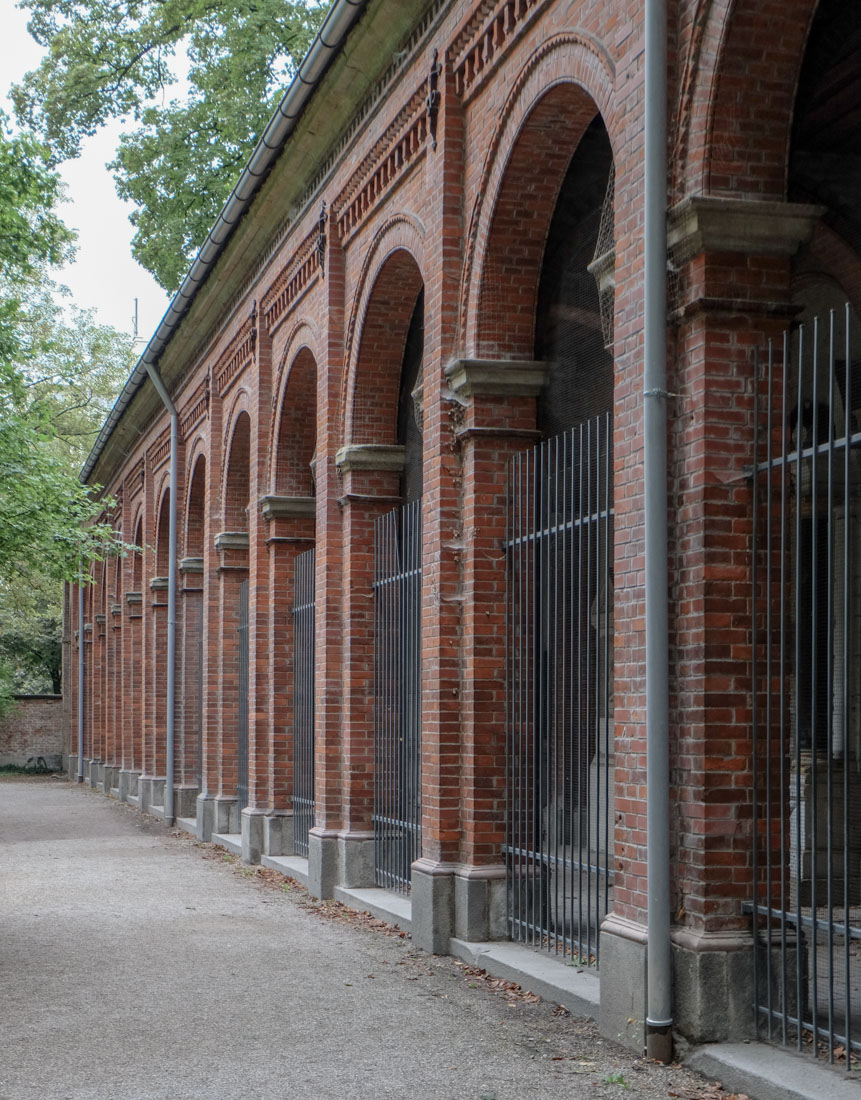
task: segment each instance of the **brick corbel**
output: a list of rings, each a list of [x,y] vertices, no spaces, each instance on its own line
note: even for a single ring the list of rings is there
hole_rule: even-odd
[[[668,212],[667,233],[668,248],[676,265],[682,266],[703,252],[733,252],[754,255],[774,255],[791,256],[811,238],[817,222],[825,211],[824,207],[816,205],[694,195],[685,198]]]
[[[485,396],[537,397],[547,380],[549,368],[547,362],[535,361],[516,361],[469,359],[456,359],[447,366],[445,372],[449,387],[455,394],[462,397]]]

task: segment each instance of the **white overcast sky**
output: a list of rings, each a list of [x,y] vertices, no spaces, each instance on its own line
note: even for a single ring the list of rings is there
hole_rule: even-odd
[[[113,157],[120,126],[116,123],[87,140],[81,158],[62,165],[61,174],[68,188],[68,201],[60,210],[63,221],[78,232],[76,261],[58,273],[58,280],[70,288],[73,302],[81,307],[95,309],[97,321],[131,334],[135,298],[139,298],[139,333],[142,347],[152,334],[168,305],[169,298],[150,275],[132,258],[130,245],[133,229],[128,220],[130,207],[118,198],[110,172],[104,167]],[[26,31],[27,13],[17,8],[13,0],[0,0],[0,95],[5,112],[11,115],[11,106],[5,97],[10,85],[39,63],[41,52]]]

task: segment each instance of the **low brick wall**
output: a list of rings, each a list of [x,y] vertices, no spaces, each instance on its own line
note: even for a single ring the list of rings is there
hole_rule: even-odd
[[[30,761],[42,757],[50,768],[59,770],[62,766],[62,757],[64,746],[62,727],[62,696],[16,696],[16,708],[0,725],[0,767],[7,765],[25,766]]]

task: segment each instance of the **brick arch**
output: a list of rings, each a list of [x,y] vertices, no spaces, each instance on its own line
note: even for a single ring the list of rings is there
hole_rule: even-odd
[[[806,254],[812,264],[818,266],[822,273],[834,280],[857,314],[861,315],[861,256],[836,231],[820,221],[816,227],[813,237],[806,250]]]
[[[309,347],[304,344],[296,350],[286,375],[275,427],[272,468],[272,483],[274,494],[290,496],[313,496],[313,483],[310,465],[316,449],[317,410],[317,360]]]
[[[423,225],[415,219],[400,213],[385,223],[370,246],[364,260],[347,332],[346,363],[341,399],[344,443],[395,443],[397,396],[404,349],[410,319],[424,281],[425,258]],[[374,389],[377,381],[383,382],[383,389]]]
[[[186,504],[184,549],[186,557],[202,557],[204,552],[205,507],[206,499],[206,455],[201,447],[193,458],[190,466],[191,474],[187,481],[188,486]]]
[[[156,576],[167,576],[169,556],[169,524],[170,502],[170,487],[164,487],[159,498],[160,502],[157,515],[156,540]]]
[[[781,201],[786,195],[788,156],[797,87],[809,31],[817,6],[817,0],[787,0],[768,9],[731,0],[714,0],[703,14],[703,43],[697,48],[696,73],[689,76],[689,101],[681,104],[682,127],[688,129],[682,140],[683,178],[678,188],[688,192]]]
[[[244,405],[240,408],[235,406],[229,427],[229,446],[225,448],[226,462],[226,473],[224,478],[223,519],[225,531],[245,531],[248,527],[248,508],[250,497],[251,473],[250,469],[251,447],[251,417]]]
[[[569,31],[546,40],[534,51],[514,82],[487,152],[468,229],[460,294],[460,346],[468,354],[494,353],[484,334],[481,330],[481,306],[495,290],[502,294],[506,267],[525,263],[534,268],[534,286],[524,290],[522,278],[516,294],[516,307],[510,333],[501,334],[508,354],[532,354],[537,283],[544,242],[561,182],[582,134],[597,113],[602,116],[616,159],[621,140],[614,104],[615,69],[609,56],[593,38]],[[525,234],[525,253],[512,249],[511,229]],[[523,202],[524,187],[529,189],[528,211]],[[524,347],[510,344],[513,334]],[[507,218],[513,219],[507,231],[503,223]],[[503,278],[493,279],[494,267]],[[503,309],[498,320],[505,321]]]

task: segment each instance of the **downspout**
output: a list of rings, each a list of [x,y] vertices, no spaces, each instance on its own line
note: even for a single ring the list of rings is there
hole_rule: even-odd
[[[168,582],[167,665],[166,734],[166,770],[164,796],[164,820],[167,825],[174,825],[175,745],[175,684],[176,662],[176,600],[177,578],[177,507],[179,420],[178,413],[155,364],[147,363],[146,370],[170,417],[171,424],[169,486],[169,549]]]
[[[78,747],[77,752],[77,782],[82,783],[84,778],[83,763],[84,737],[84,687],[85,667],[84,644],[84,586],[81,581],[78,585],[78,618],[79,622],[78,637],[78,679],[77,734]],[[83,565],[80,570],[82,576]]]
[[[644,487],[645,529],[647,820],[648,925],[646,1055],[667,1064],[672,1056],[672,962],[670,933],[669,726],[667,490],[666,292],[667,112],[667,23],[666,0],[645,0],[645,137],[644,286]]]

